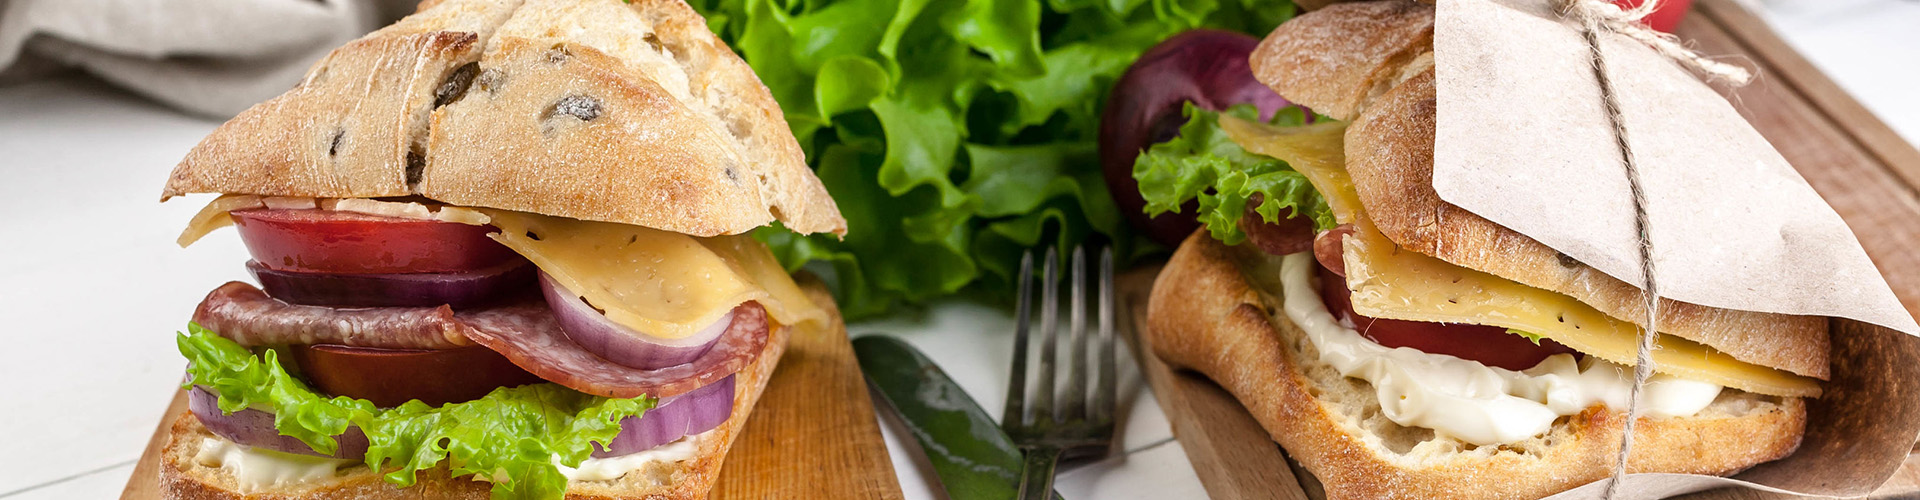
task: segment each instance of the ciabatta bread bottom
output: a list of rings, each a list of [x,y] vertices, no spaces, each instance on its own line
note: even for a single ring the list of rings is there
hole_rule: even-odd
[[[449,478],[446,465],[419,472],[417,484],[401,489],[383,481],[377,473],[362,464],[344,468],[336,479],[308,486],[242,493],[232,473],[225,468],[201,466],[194,460],[205,438],[216,438],[190,412],[183,412],[174,422],[161,458],[160,484],[163,498],[174,500],[420,500],[458,499],[487,500],[492,484],[467,477]],[[703,500],[717,481],[726,453],[757,402],[786,347],[792,327],[774,327],[765,350],[755,362],[737,374],[732,418],[703,436],[695,456],[685,461],[654,463],[610,481],[573,481],[569,486],[566,500]]]
[[[1278,258],[1244,247],[1227,247],[1200,230],[1186,240],[1158,276],[1149,305],[1147,339],[1155,353],[1172,366],[1202,372],[1235,396],[1287,452],[1324,485],[1327,499],[1535,499],[1610,476],[1625,412],[1597,406],[1557,421],[1550,433],[1509,445],[1477,447],[1424,429],[1400,426],[1382,415],[1373,388],[1363,380],[1345,377],[1318,359],[1318,351],[1278,308]],[[1725,475],[1790,454],[1799,444],[1807,420],[1804,400],[1760,395],[1726,389],[1712,405],[1690,418],[1642,418],[1637,426],[1631,471]]]

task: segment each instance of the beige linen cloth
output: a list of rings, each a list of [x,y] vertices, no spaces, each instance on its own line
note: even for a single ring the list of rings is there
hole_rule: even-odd
[[[311,64],[336,47],[412,11],[417,0],[0,0],[0,86],[19,84],[75,68],[132,91],[183,110],[212,117],[227,117],[292,88]]]

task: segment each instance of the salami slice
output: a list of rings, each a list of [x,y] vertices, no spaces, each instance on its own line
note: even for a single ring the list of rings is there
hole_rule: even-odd
[[[474,344],[464,336],[466,331],[448,306],[432,307],[338,308],[290,304],[271,297],[251,284],[236,281],[220,286],[208,294],[195,311],[193,321],[208,329],[245,346],[329,344],[392,349],[448,349]]]
[[[1350,224],[1343,224],[1332,229],[1318,234],[1313,241],[1313,248],[1317,261],[1324,267],[1340,277],[1345,277],[1343,239],[1354,232],[1354,226]]]
[[[1294,210],[1288,209],[1280,211],[1278,222],[1266,222],[1256,209],[1263,201],[1263,195],[1256,193],[1250,198],[1239,224],[1247,236],[1247,240],[1266,253],[1273,255],[1284,255],[1313,249],[1314,239],[1314,223],[1310,217],[1300,216]]]
[[[768,341],[769,324],[765,310],[756,302],[746,302],[735,308],[733,322],[710,350],[690,363],[652,370],[639,369],[617,364],[591,353],[568,338],[544,301],[535,300],[512,305],[458,313],[456,317],[468,328],[467,337],[504,355],[516,365],[541,378],[584,393],[608,397],[628,398],[644,395],[667,397],[678,395],[720,380],[744,368],[756,360]]]

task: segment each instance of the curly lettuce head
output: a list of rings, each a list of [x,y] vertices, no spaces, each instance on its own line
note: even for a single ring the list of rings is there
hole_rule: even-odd
[[[1144,50],[1181,31],[1202,27],[1264,35],[1295,12],[1286,0],[690,0],[718,34],[743,56],[778,102],[810,162],[849,222],[845,240],[826,235],[800,236],[775,226],[756,233],[791,270],[811,262],[829,263],[835,270],[838,302],[848,319],[864,318],[966,289],[1005,294],[1023,249],[1046,243],[1069,246],[1094,237],[1114,242],[1124,257],[1140,248],[1105,188],[1096,150],[1100,110],[1113,82]]]

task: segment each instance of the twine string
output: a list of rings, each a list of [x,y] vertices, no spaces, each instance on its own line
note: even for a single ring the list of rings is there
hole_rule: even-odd
[[[1589,46],[1591,61],[1629,185],[1634,212],[1646,315],[1644,325],[1639,331],[1630,399],[1612,474],[1605,491],[1605,498],[1614,499],[1620,491],[1621,480],[1627,473],[1644,387],[1654,368],[1651,352],[1656,348],[1659,301],[1646,197],[1623,118],[1618,93],[1609,77],[1601,43],[1603,33],[1617,33],[1643,43],[1683,66],[1708,76],[1741,85],[1751,80],[1751,73],[1740,67],[1711,60],[1684,46],[1673,36],[1655,31],[1639,22],[1658,8],[1659,0],[1645,0],[1635,7],[1624,9],[1607,0],[1562,0],[1559,13],[1582,23],[1582,36]]]

